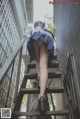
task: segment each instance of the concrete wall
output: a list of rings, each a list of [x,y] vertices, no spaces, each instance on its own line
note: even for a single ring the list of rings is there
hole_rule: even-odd
[[[25,0],[25,4],[27,12],[28,19],[28,23],[32,23],[33,21],[33,0]]]
[[[16,22],[21,39],[24,33],[25,35],[25,32],[27,28],[28,21],[26,7],[25,9],[24,2],[26,1],[22,0],[24,1],[20,0],[11,0],[11,2],[14,14]]]
[[[55,5],[54,8],[55,23],[56,25],[56,32],[58,51],[58,58],[60,63],[60,67],[63,75],[64,75],[66,67],[67,61],[67,54],[71,51],[69,50],[73,49],[73,53],[75,60],[76,67],[78,79],[78,85],[77,85],[79,88],[80,90],[80,5]],[[61,0],[55,0],[58,1],[63,1]],[[73,1],[78,1],[76,0],[70,0]],[[68,0],[63,0],[66,1],[70,1]],[[80,93],[79,96],[80,98]]]

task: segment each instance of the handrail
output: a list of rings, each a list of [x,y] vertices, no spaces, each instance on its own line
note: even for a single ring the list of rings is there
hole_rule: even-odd
[[[20,42],[18,46],[10,56],[7,60],[3,66],[0,70],[0,84],[2,80],[10,67],[16,56],[22,47],[24,43],[25,42],[27,37],[25,36],[23,36],[23,38]]]

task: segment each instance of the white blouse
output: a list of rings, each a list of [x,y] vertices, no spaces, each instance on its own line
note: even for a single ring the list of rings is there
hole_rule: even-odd
[[[36,26],[36,30],[35,28],[34,31],[32,33],[36,32],[40,32],[45,34],[51,37],[52,38],[54,37],[47,31],[46,31],[39,26],[37,28]]]

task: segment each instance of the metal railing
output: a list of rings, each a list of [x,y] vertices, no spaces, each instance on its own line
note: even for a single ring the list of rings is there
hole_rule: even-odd
[[[76,69],[75,60],[73,55],[72,52],[70,52],[68,58],[66,69],[66,72],[64,76],[64,84],[65,90],[68,98],[68,102],[69,106],[68,104],[69,112],[69,119],[79,119],[80,117],[80,113],[79,115],[80,111],[79,98],[79,87],[77,73]]]
[[[20,42],[18,46],[12,53],[11,55],[10,53],[10,56],[6,61],[2,68],[0,70],[0,107],[9,107],[13,108],[14,102],[14,98],[15,100],[18,92],[19,83],[20,75],[21,66],[22,58],[22,53],[23,45],[26,40],[26,39],[25,35],[21,41],[20,39]]]

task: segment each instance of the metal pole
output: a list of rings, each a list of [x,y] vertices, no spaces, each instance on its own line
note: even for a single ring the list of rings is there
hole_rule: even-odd
[[[19,59],[18,66],[17,76],[16,81],[15,91],[14,100],[14,104],[16,102],[16,98],[18,93],[19,84],[20,74],[21,66],[22,56],[22,52],[23,46],[20,51]]]
[[[9,95],[11,84],[12,77],[13,73],[14,65],[14,61],[13,61],[11,74],[10,79],[8,91],[6,100],[5,107],[7,107],[7,104]]]

